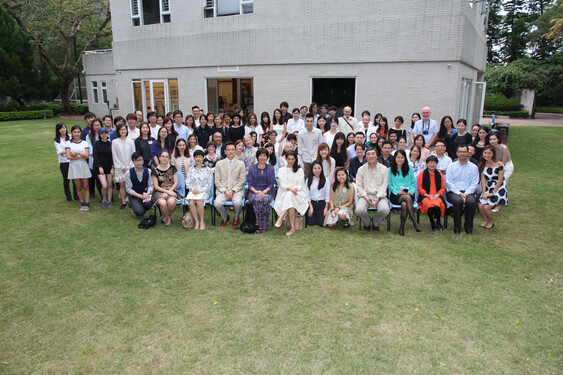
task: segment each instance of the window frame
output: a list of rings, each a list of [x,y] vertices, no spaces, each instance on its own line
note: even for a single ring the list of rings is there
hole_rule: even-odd
[[[143,13],[143,0],[131,0],[130,6],[130,10],[132,22],[132,26],[144,26],[145,24]],[[171,19],[170,0],[158,0],[159,5],[160,19],[159,24],[170,23]]]
[[[254,0],[238,0],[239,4],[239,13],[223,15],[218,15],[217,12],[218,5],[218,1],[223,1],[221,0],[205,0],[203,10],[203,14],[204,18],[213,18],[233,16],[239,15],[250,14],[255,13],[253,8],[254,4]],[[244,12],[244,6],[248,5],[252,5],[252,12]],[[211,14],[212,11],[212,16]]]
[[[92,93],[92,99],[94,104],[99,104],[99,95],[98,82],[96,81],[91,81]]]

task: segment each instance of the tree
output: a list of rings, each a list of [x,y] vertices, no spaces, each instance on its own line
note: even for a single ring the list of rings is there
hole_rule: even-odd
[[[45,61],[51,68],[60,81],[61,87],[61,100],[66,112],[70,112],[70,86],[82,68],[82,52],[95,47],[96,43],[106,37],[111,37],[109,0],[75,0],[71,1],[55,0],[0,0],[6,10],[29,37],[37,48]],[[74,57],[74,48],[75,42],[78,48],[79,56]]]
[[[502,62],[500,53],[501,35],[501,27],[503,18],[501,14],[502,8],[502,0],[491,0],[490,5],[487,34],[487,46],[488,50],[487,61],[488,65],[497,65]]]
[[[557,9],[558,17],[555,17],[550,20],[551,27],[550,27],[548,32],[542,35],[542,36],[555,42],[560,42],[563,38],[563,2],[560,0],[558,3]]]

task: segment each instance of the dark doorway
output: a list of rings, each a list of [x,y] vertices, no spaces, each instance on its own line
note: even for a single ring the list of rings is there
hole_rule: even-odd
[[[328,104],[328,106],[337,106],[337,116],[342,116],[344,106],[350,105],[354,111],[355,101],[355,78],[312,78],[312,101],[317,103],[319,107],[323,104]]]

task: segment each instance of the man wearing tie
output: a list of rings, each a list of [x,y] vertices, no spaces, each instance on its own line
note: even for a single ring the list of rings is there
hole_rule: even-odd
[[[220,160],[216,165],[215,170],[216,197],[214,205],[222,218],[220,227],[225,227],[230,219],[225,209],[224,204],[228,201],[232,201],[235,209],[235,215],[233,223],[233,227],[238,227],[240,223],[239,219],[242,208],[242,201],[244,194],[244,186],[246,182],[246,171],[245,164],[241,161],[235,158],[235,144],[232,142],[228,142],[223,145],[227,159]]]

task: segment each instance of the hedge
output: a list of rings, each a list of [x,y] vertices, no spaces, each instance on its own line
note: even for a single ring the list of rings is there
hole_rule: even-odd
[[[64,112],[64,109],[62,103],[42,103],[30,104],[22,108],[18,103],[11,102],[6,104],[0,105],[0,112],[13,112],[28,111],[47,110],[51,110],[55,116]],[[71,102],[70,105],[72,113],[77,114],[85,114],[88,110],[88,105],[86,104],[75,103]]]
[[[536,106],[536,112],[547,113],[556,113],[563,114],[563,107],[542,107],[538,106],[537,108]]]
[[[54,116],[52,110],[37,110],[35,111],[24,111],[4,112],[0,112],[0,121],[20,120],[29,119],[38,119],[49,118]]]
[[[492,115],[492,114],[496,115],[509,116],[513,118],[528,118],[529,116],[529,112],[527,111],[494,111],[487,110],[483,111],[484,116],[485,115]]]
[[[484,109],[487,111],[521,111],[523,107],[516,99],[512,98],[506,98],[503,94],[497,93],[487,93],[485,96],[485,100]]]

